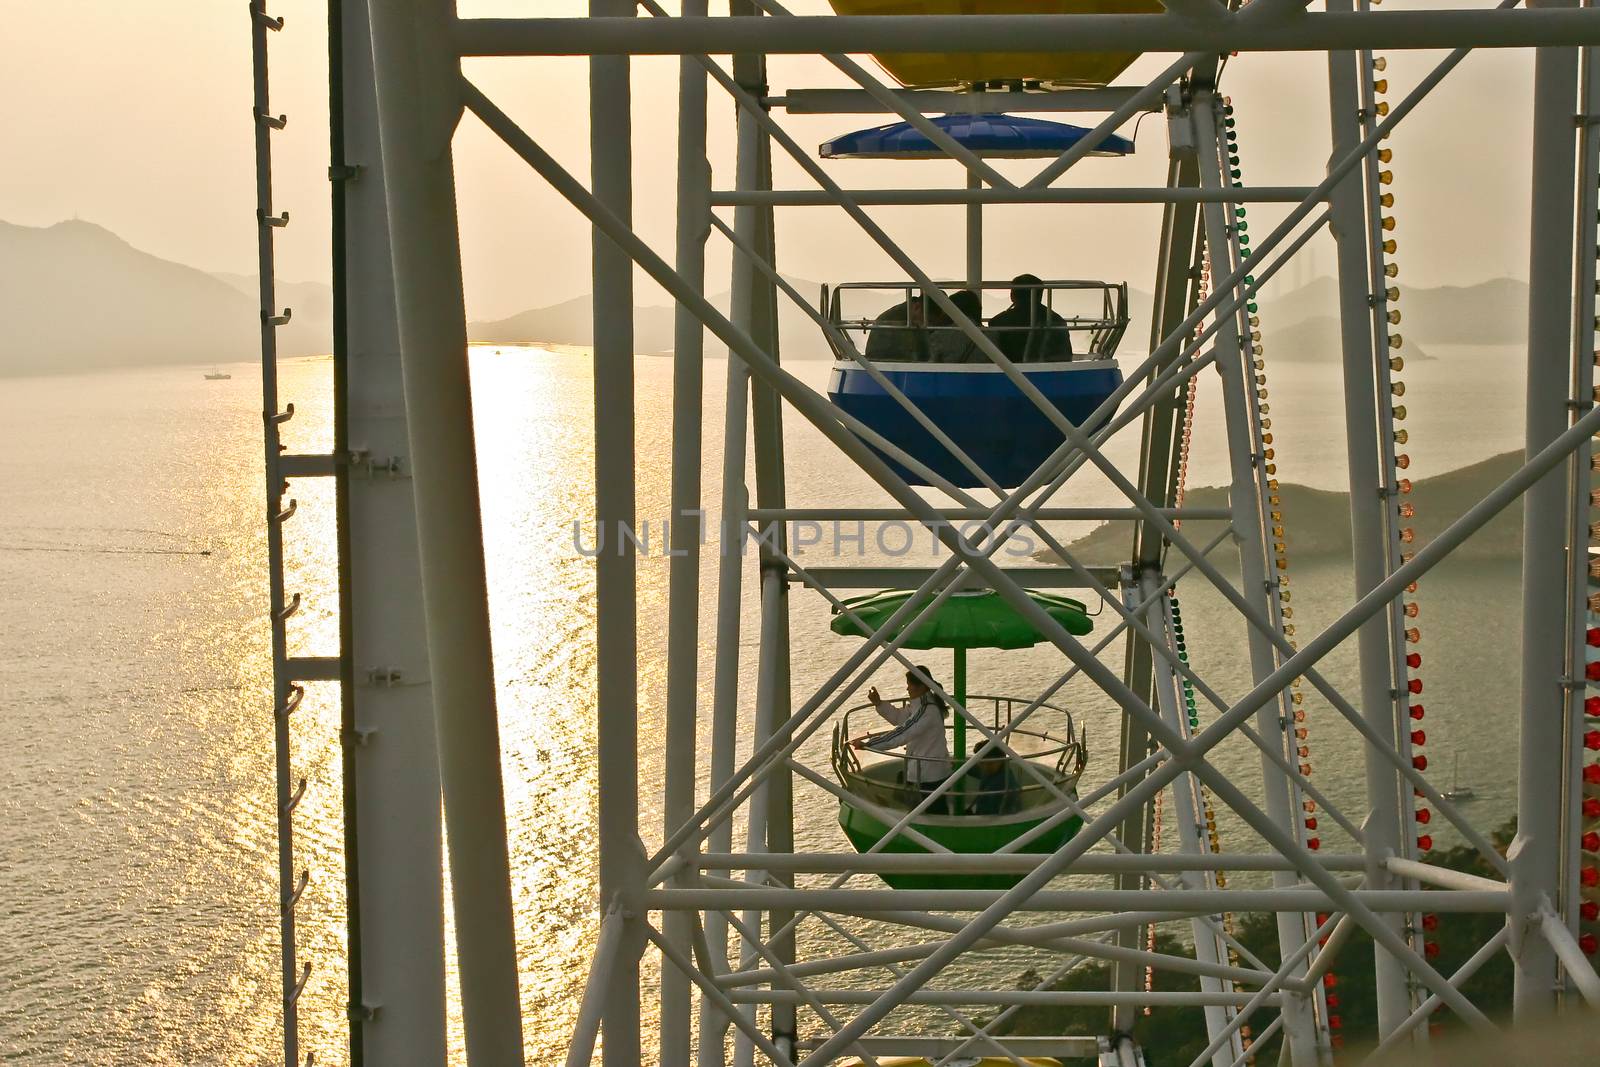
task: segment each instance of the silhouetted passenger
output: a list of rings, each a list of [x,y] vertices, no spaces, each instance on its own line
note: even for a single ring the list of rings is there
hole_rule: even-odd
[[[871,361],[928,361],[930,357],[929,340],[926,329],[927,315],[927,299],[919,294],[908,301],[904,301],[887,309],[875,318],[868,334],[865,356]]]
[[[1011,304],[991,319],[989,324],[998,348],[1013,362],[1065,361],[1072,358],[1070,334],[1062,317],[1044,304],[1041,279],[1031,274],[1022,274],[1012,280]]]
[[[996,815],[1012,813],[1020,809],[1020,788],[1015,774],[1005,753],[997,748],[991,748],[968,776],[976,791],[968,811],[975,815]]]
[[[941,307],[934,305],[929,308],[929,359],[936,363],[961,363],[978,362],[984,359],[976,344]],[[981,298],[977,292],[970,290],[960,290],[950,294],[950,299],[959,311],[981,329],[982,325]]]

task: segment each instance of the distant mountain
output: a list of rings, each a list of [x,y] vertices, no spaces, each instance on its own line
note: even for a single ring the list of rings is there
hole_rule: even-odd
[[[1417,545],[1429,541],[1523,465],[1522,452],[1503,454],[1470,466],[1414,482],[1408,499],[1415,507],[1418,516],[1406,523],[1415,530]],[[1280,490],[1288,544],[1294,555],[1349,558],[1352,546],[1347,494],[1285,483]],[[1522,510],[1514,503],[1490,521],[1453,554],[1458,558],[1515,558],[1520,555]],[[1121,520],[1107,523],[1064,548],[1085,563],[1114,564],[1126,559],[1131,547],[1131,522]],[[1187,491],[1185,506],[1208,508],[1229,506],[1226,488],[1204,487]],[[1196,520],[1182,524],[1185,536],[1198,543],[1205,544],[1222,531],[1220,521]],[[1048,552],[1040,558],[1054,558]]]
[[[553,305],[524,311],[503,319],[468,324],[469,339],[475,343],[496,344],[541,343],[570,345],[591,345],[593,334],[593,297],[586,295]],[[779,346],[781,358],[804,359],[832,359],[823,334],[807,315],[780,293]],[[648,356],[669,353],[674,345],[675,304],[639,306],[634,309],[635,351]],[[788,281],[802,294],[816,300],[819,284],[789,277]],[[711,302],[722,314],[729,314],[730,294],[724,291],[710,297]],[[725,351],[725,347],[708,332],[706,336],[707,352]]]
[[[1276,363],[1293,363],[1297,364],[1320,363],[1338,364],[1341,351],[1340,321],[1331,315],[1317,315],[1295,322],[1286,328],[1273,329],[1269,326],[1263,330],[1263,345],[1269,365]],[[1409,362],[1423,362],[1435,360],[1413,339],[1408,337],[1400,354]]]
[[[1410,342],[1442,344],[1525,344],[1528,333],[1528,284],[1512,278],[1497,278],[1471,286],[1411,287],[1398,284],[1401,298],[1392,307],[1401,312],[1401,321],[1394,329]],[[1283,354],[1274,339],[1286,337],[1295,352],[1306,352],[1306,342],[1316,340],[1325,346],[1330,359],[1336,354],[1338,303],[1335,279],[1324,275],[1291,292],[1266,292],[1259,301],[1268,358]],[[1305,324],[1325,319],[1313,328]],[[1404,354],[1411,355],[1409,342]],[[1314,351],[1309,358],[1321,358]],[[1288,333],[1300,329],[1298,336]]]
[[[63,372],[163,363],[209,364],[255,358],[259,351],[259,318],[256,299],[228,281],[139,250],[111,232],[92,223],[74,220],[42,228],[0,223],[0,375]],[[294,321],[279,334],[283,355],[300,355],[328,351],[327,311],[304,313],[297,309]]]
[[[282,355],[326,354],[332,351],[333,292],[330,286],[322,282],[286,282],[280,279],[275,282],[275,293],[279,307],[292,309],[291,321],[278,329],[278,342]],[[245,295],[254,308],[259,300],[257,275],[217,272],[212,275]]]

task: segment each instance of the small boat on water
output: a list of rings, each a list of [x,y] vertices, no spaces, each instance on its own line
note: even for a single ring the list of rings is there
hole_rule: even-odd
[[[214,367],[212,371],[204,374],[204,379],[209,381],[224,380],[231,380],[231,374],[227,372],[221,372],[219,367]]]
[[[1459,754],[1456,754],[1453,763],[1453,767],[1451,787],[1440,794],[1446,799],[1453,801],[1470,800],[1475,798],[1475,790],[1470,785],[1462,786],[1459,782]]]

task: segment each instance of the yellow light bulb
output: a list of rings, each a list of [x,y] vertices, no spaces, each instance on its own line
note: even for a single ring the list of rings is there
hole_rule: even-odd
[[[1391,262],[1384,265],[1384,273],[1386,277],[1393,278],[1398,276],[1399,270],[1398,266]]]
[[[1401,312],[1397,309],[1393,309],[1388,312],[1387,318],[1389,323],[1393,325],[1398,325],[1402,320]]]
[[[1396,287],[1390,286],[1385,291],[1385,297],[1388,302],[1396,302],[1400,297],[1400,290]]]
[[[1407,412],[1404,405],[1396,405],[1393,410],[1393,418],[1397,421],[1402,421],[1406,418]]]
[[[1393,395],[1399,397],[1405,395],[1405,384],[1401,381],[1396,381],[1391,384],[1391,391]]]
[[[1389,115],[1390,108],[1387,102],[1383,101],[1378,101],[1375,106],[1375,113],[1381,117]]]
[[[1394,255],[1397,251],[1397,241],[1390,239],[1384,242],[1382,247],[1385,253],[1389,255]]]
[[[1384,231],[1391,232],[1395,230],[1397,224],[1394,216],[1384,216],[1381,220],[1381,226]]]
[[[1392,149],[1386,148],[1380,148],[1377,154],[1380,162],[1386,164],[1392,161],[1393,154]]]
[[[1379,94],[1386,93],[1388,88],[1388,83],[1386,79],[1377,79],[1373,85],[1374,91]]]
[[[1372,64],[1373,70],[1377,72],[1382,72],[1386,70],[1387,65],[1385,56],[1378,56],[1373,59]]]
[[[1392,171],[1386,170],[1381,170],[1378,177],[1381,184],[1387,185],[1392,183],[1393,179]]]
[[[1403,337],[1399,334],[1392,334],[1389,338],[1389,346],[1393,349],[1400,349],[1403,344]]]
[[[1390,359],[1389,364],[1391,371],[1396,372],[1403,370],[1404,362],[1403,357],[1395,356]]]
[[[1385,192],[1380,197],[1380,203],[1383,208],[1392,208],[1394,204],[1394,195],[1389,192]]]
[[[1394,432],[1394,442],[1400,445],[1404,445],[1408,443],[1409,438],[1408,431],[1404,429],[1400,429]]]

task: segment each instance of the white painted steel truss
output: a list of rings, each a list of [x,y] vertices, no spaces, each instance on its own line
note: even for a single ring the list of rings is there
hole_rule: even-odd
[[[413,626],[368,622],[391,606],[364,562],[365,536],[347,544],[345,688],[356,686],[351,650],[425,640],[432,715],[371,720],[402,747],[362,746],[347,765],[351,828],[390,804],[374,835],[410,828],[438,850],[438,808],[414,798],[442,784],[468,1057],[472,1063],[520,1062],[522,1042],[468,386],[451,137],[466,110],[594,225],[596,520],[605,527],[634,520],[632,322],[634,269],[642,268],[676,300],[668,688],[663,842],[652,852],[640,845],[635,559],[628,551],[598,557],[599,898],[603,921],[567,1062],[642,1060],[641,998],[658,996],[660,1063],[822,1063],[908,1054],[945,1064],[960,1056],[1092,1055],[1083,1037],[1011,1037],[1003,1025],[1023,1005],[1103,1005],[1110,1047],[1126,1056],[1136,1007],[1202,1006],[1211,1042],[1193,1066],[1230,1067],[1280,1029],[1295,1067],[1323,1062],[1330,1040],[1322,980],[1358,928],[1374,939],[1380,1038],[1408,1042],[1441,1007],[1478,1027],[1494,1026],[1460,988],[1497,951],[1513,954],[1520,1018],[1600,995],[1578,931],[1591,441],[1600,424],[1593,396],[1595,219],[1599,109],[1591,86],[1600,14],[1569,3],[1387,14],[1344,0],[1312,13],[1299,1],[1169,0],[1167,14],[846,18],[791,17],[775,0],[734,0],[732,16],[709,18],[702,0],[672,17],[651,0],[593,0],[588,19],[456,20],[449,0],[335,4],[344,143],[366,153],[338,220],[348,289],[346,416],[366,414],[415,502],[415,553],[399,563],[425,604]],[[1400,551],[1382,223],[1382,143],[1473,47],[1537,47],[1527,463],[1415,554]],[[923,837],[926,854],[795,851],[795,796],[825,800],[841,788],[797,756],[884,664],[916,669],[895,637],[971,586],[992,589],[1060,651],[1071,667],[998,729],[968,716],[984,742],[1014,756],[1014,734],[1062,686],[1083,675],[1123,717],[1119,770],[1074,798],[1040,777],[1084,827],[1056,853],[956,854]],[[1002,489],[882,375],[876,378],[984,487],[970,492],[931,476],[954,506],[931,505],[882,458],[931,473],[784,369],[776,345],[779,301],[794,301],[871,375],[877,371],[779,275],[774,212],[819,203],[848,216],[1058,428],[1066,441],[1016,490]],[[1150,203],[1164,211],[1151,353],[1080,431],[864,210],[874,204]],[[1525,640],[1518,844],[1507,859],[1415,767],[1405,723],[1404,591],[1517,499],[1525,502]],[[1295,645],[1274,567],[1274,506],[1247,305],[1277,269],[1326,226],[1337,244],[1355,577],[1350,605],[1325,631]],[[889,89],[849,55],[871,50],[1015,50],[1160,50],[1182,55],[1146,86],[1029,94],[1018,109],[1103,111],[1093,133],[1019,185],[928,124],[953,93]],[[444,1015],[438,885],[417,893],[409,856],[364,834],[354,854],[362,923],[352,925],[353,1048],[437,1053]],[[1326,51],[1333,157],[1314,186],[1241,189],[1230,172],[1217,57],[1231,50]],[[741,685],[738,654],[746,602],[739,554],[721,560],[711,698],[698,689],[703,338],[707,328],[729,351],[720,511],[730,529],[779,530],[760,538],[757,678]],[[970,174],[967,189],[848,191],[785,130],[782,111],[894,113],[922,129]],[[571,175],[461,73],[464,55],[591,55],[591,177]],[[681,55],[677,241],[671,265],[631,230],[630,53]],[[791,692],[788,597],[803,587],[849,615],[840,591],[888,584],[917,591],[812,693]],[[791,554],[780,523],[795,516],[918,521],[949,553],[930,570],[810,568]],[[1173,496],[1188,382],[1208,365],[1222,374],[1232,487],[1225,513],[1186,510]],[[1181,577],[1208,583],[1235,611],[1250,653],[1252,689],[1227,699],[1186,661],[1168,595]],[[884,489],[893,508],[788,508],[781,435],[786,413],[804,418]],[[1341,811],[1299,767],[1290,684],[1303,678],[1360,737],[1369,811]],[[1165,188],[1063,188],[1053,184],[1131,116],[1156,111],[1167,121],[1171,161]],[[1205,793],[1247,825],[1266,850],[1226,854],[1185,828],[1179,854],[1152,855],[1151,806],[1157,795],[1193,814]],[[1504,913],[1506,927],[1454,974],[1442,974],[1420,950],[1419,916],[1454,911]],[[1059,517],[1133,518],[1129,563],[1114,572],[1083,565],[1043,525]],[[1418,860],[1412,790],[1479,852],[1502,880],[1462,876]],[[975,988],[950,974],[966,952],[1047,951],[1057,964],[1036,989]],[[1374,105],[1371,48],[1456,48],[1385,116]],[[1116,621],[1088,648],[1028,598],[1028,588],[1066,584],[1103,599]],[[737,104],[736,187],[713,190],[705,152],[709,84]],[[765,53],[820,53],[859,89],[769,88]],[[356,445],[326,463],[356,507],[347,528],[382,522],[395,498],[354,483]],[[1012,874],[1011,889],[889,889],[872,876],[888,873]],[[1235,939],[1221,915],[1275,913],[1282,964],[1263,963]],[[733,302],[725,317],[705,298],[705,246],[714,233],[734,250]],[[1241,738],[1261,754],[1260,804],[1209,759],[1219,744]],[[1051,507],[1072,475],[1092,469],[1127,498],[1115,509]],[[1263,200],[1294,205],[1247,255],[1233,207]],[[1361,692],[1347,698],[1317,670],[1321,659],[1354,635]],[[1309,803],[1356,842],[1352,855],[1316,852],[1300,813]],[[1060,567],[1010,568],[996,561],[1020,530],[1055,550]],[[1137,471],[1123,472],[1101,446],[1138,420],[1144,441]],[[1172,920],[1191,924],[1193,956],[1154,951],[1144,931]],[[277,453],[269,390],[269,515],[298,468]],[[1064,991],[1055,983],[1088,960],[1112,964],[1108,989]],[[284,605],[274,589],[279,704],[289,700],[296,666],[282,652]],[[789,156],[816,188],[772,190],[772,153]],[[1142,982],[1152,967],[1195,977],[1196,992],[1149,992]],[[749,757],[736,759],[739,708],[753,689],[756,733]],[[848,951],[803,957],[797,933],[821,926]],[[1226,518],[1224,533],[1199,546],[1178,525],[1194,517]],[[1270,889],[1220,888],[1217,871],[1265,871]],[[979,759],[976,754],[895,826],[901,832]],[[1214,709],[1203,726],[1185,721],[1184,687]],[[296,987],[291,904],[285,922],[285,989]],[[937,1013],[936,1030],[906,1031],[909,1005]],[[1120,639],[1127,649],[1121,675],[1097,655]],[[264,36],[258,24],[258,111],[265,114]],[[661,957],[659,984],[640,982],[643,953]],[[263,319],[270,387],[273,316],[269,283]],[[1213,558],[1226,546],[1238,554],[1238,583]],[[263,277],[269,281],[272,228],[263,222]],[[985,520],[981,534],[966,536],[952,518]],[[298,1059],[287,997],[286,1053]]]

